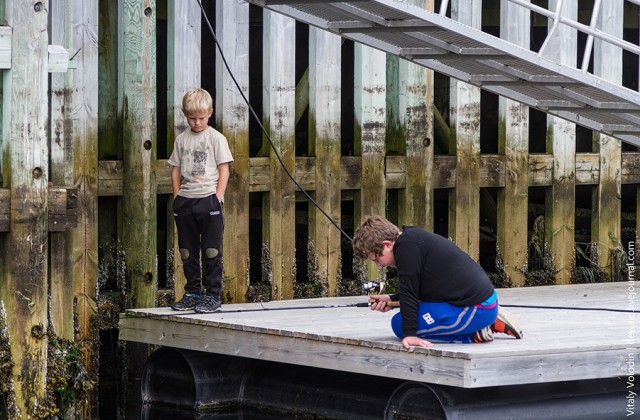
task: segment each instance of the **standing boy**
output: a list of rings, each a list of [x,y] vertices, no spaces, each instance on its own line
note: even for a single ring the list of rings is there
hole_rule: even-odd
[[[402,231],[386,219],[378,216],[369,216],[355,232],[353,243],[354,252],[357,257],[371,260],[382,266],[396,267],[399,280],[399,293],[394,295],[372,295],[369,299],[371,309],[385,312],[393,308],[387,304],[392,301],[401,301],[400,312],[393,317],[391,322],[393,331],[402,341],[404,347],[417,346],[429,347],[433,342],[465,343],[493,341],[493,332],[501,332],[517,338],[522,338],[522,332],[509,315],[499,309],[496,291],[482,268],[450,240],[416,227],[404,226]]]
[[[197,88],[189,91],[183,96],[182,109],[190,128],[176,136],[173,152],[169,159],[169,164],[173,166],[171,174],[174,200],[174,215],[177,228],[179,249],[186,279],[185,294],[180,300],[172,304],[171,308],[178,311],[194,310],[199,313],[210,313],[219,310],[221,303],[220,297],[222,288],[222,241],[224,224],[223,211],[223,204],[230,171],[229,167],[233,159],[226,138],[219,132],[208,126],[208,121],[213,112],[213,101],[208,92],[203,89]]]

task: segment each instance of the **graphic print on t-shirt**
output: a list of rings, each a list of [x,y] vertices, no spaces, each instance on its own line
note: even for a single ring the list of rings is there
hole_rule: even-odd
[[[191,173],[192,176],[197,179],[200,179],[204,178],[207,159],[207,155],[206,151],[202,151],[194,150],[193,153],[193,165]]]

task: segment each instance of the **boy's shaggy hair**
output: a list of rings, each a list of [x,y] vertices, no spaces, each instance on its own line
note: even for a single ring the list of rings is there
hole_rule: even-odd
[[[207,113],[213,110],[213,101],[211,95],[205,90],[201,88],[195,88],[190,90],[183,96],[182,105],[183,114],[188,117]]]
[[[368,216],[361,225],[355,232],[352,244],[355,256],[361,259],[368,259],[369,255],[373,253],[376,257],[381,255],[383,250],[382,242],[386,240],[395,241],[400,233],[399,228],[385,218],[378,216]]]

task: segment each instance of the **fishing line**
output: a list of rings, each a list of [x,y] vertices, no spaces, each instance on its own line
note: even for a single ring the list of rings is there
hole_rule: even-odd
[[[499,304],[499,306],[504,307],[516,308],[537,309],[567,310],[586,311],[603,311],[625,313],[636,313],[637,311],[630,309],[624,309],[602,308],[597,307],[593,308],[576,307],[554,306],[547,306],[525,305],[518,305],[514,304],[510,305],[506,304]]]
[[[269,134],[243,92],[230,67],[223,52],[216,35],[204,9],[201,0],[196,0],[201,10],[204,19],[207,25],[222,59],[223,63],[242,98],[267,139],[277,159],[287,175],[295,185],[320,212],[352,243],[352,238],[344,231],[332,217],[323,210],[320,206],[295,179],[284,163]]]
[[[268,141],[278,161],[285,172],[295,185],[318,210],[338,229],[345,238],[352,242],[352,238],[348,235],[330,215],[323,210],[320,206],[295,179],[286,166],[283,161],[269,134],[244,93],[230,67],[227,61],[217,37],[203,6],[201,0],[196,0],[201,10],[202,15],[212,36],[224,65],[242,98],[247,105],[250,112]],[[631,310],[603,308],[587,308],[555,306],[515,305],[502,305],[499,305],[504,307],[536,309],[565,310],[596,311],[603,311],[629,313],[634,313],[637,311]],[[222,314],[227,313],[233,313],[263,311],[270,311],[302,309],[318,309],[348,307],[366,307],[369,303],[357,303],[359,304],[341,305],[323,305],[302,307],[280,308],[265,308],[241,310],[233,310],[218,312]],[[191,312],[182,314],[152,315],[153,316],[164,316],[191,315],[196,312]]]

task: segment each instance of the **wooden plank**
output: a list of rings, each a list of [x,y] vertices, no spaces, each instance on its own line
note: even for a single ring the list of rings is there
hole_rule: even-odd
[[[528,157],[529,162],[528,179],[529,186],[549,186],[552,184],[553,164],[553,156],[549,154],[529,154]]]
[[[74,311],[77,315],[77,331],[74,338],[83,346],[83,362],[89,378],[96,381],[98,376],[98,367],[95,362],[98,356],[99,349],[91,322],[92,318],[97,312],[96,297],[98,282],[98,141],[99,73],[98,69],[99,55],[96,41],[99,31],[98,26],[99,0],[72,0],[72,11],[68,12],[72,19],[70,26],[73,36],[72,45],[80,49],[74,59],[77,67],[73,72],[72,101],[74,105],[70,112],[73,123],[73,185],[77,185],[77,226],[70,231],[70,259],[72,263],[73,292],[75,300]],[[87,391],[87,396],[78,403],[77,412],[84,418],[90,417],[96,403],[97,390]]]
[[[175,137],[189,127],[182,111],[182,98],[189,89],[201,86],[201,66],[202,20],[200,7],[197,2],[169,1],[167,5],[167,55],[168,59],[167,68],[167,151],[167,156],[171,155]],[[167,204],[167,248],[173,249],[175,299],[180,300],[183,294],[186,281],[181,258],[175,258],[180,255],[173,213],[173,198],[169,165],[156,166],[156,172],[158,193],[167,194],[171,196]],[[164,169],[168,170],[169,182],[161,182],[164,178]]]
[[[228,72],[222,65],[222,61],[218,55],[216,73],[217,91],[216,124],[227,138],[234,160],[231,169],[229,184],[225,197],[225,228],[223,249],[230,252],[224,252],[224,288],[225,302],[244,302],[248,284],[249,262],[249,193],[250,189],[249,164],[249,112],[248,107],[237,90]],[[249,4],[237,0],[229,2],[217,2],[216,32],[219,36],[219,41],[237,81],[240,85],[244,94],[248,97],[249,79]]]
[[[355,212],[357,220],[367,215],[385,215],[386,189],[384,175],[385,155],[386,93],[386,79],[385,75],[386,57],[384,53],[363,45],[355,44],[355,95],[354,104],[355,108],[356,154],[362,155],[361,180],[361,197],[356,206],[360,209]]]
[[[621,180],[622,184],[640,184],[640,153],[636,152],[622,152],[622,159]]]
[[[9,26],[0,26],[0,69],[11,69],[11,58],[12,36],[12,28]]]
[[[128,279],[131,289],[127,291],[127,307],[154,306],[157,286],[157,266],[156,261],[157,245],[157,227],[156,200],[157,190],[155,178],[156,142],[156,125],[155,52],[156,44],[155,0],[145,0],[141,3],[136,0],[125,0],[122,4],[122,44],[123,64],[121,68],[121,78],[123,82],[122,98],[123,148],[123,170],[126,181],[123,186],[122,204],[123,218],[122,242]]]
[[[575,156],[575,179],[576,185],[598,185],[600,178],[600,157],[598,153],[577,153]]]
[[[50,112],[51,140],[50,144],[51,162],[51,181],[56,185],[73,185],[73,165],[72,112],[73,108],[72,97],[73,72],[66,73],[53,73],[50,77],[50,87],[51,99]],[[51,311],[50,316],[54,334],[70,341],[74,338],[74,323],[73,302],[74,298],[71,254],[66,247],[71,233],[50,235],[51,250],[50,255],[50,303]],[[68,2],[56,2],[50,5],[51,42],[72,48],[72,25],[71,18],[73,10]],[[65,232],[66,228],[64,221],[66,214],[66,191],[62,190],[55,194],[49,194],[49,231]],[[52,45],[49,46],[48,72],[55,71],[52,67]],[[66,62],[62,63],[65,69],[68,64],[68,56],[64,49]]]
[[[575,192],[576,153],[575,144],[575,124],[552,116],[547,116],[547,152],[553,155],[552,187],[546,191],[545,230],[545,235],[554,259],[554,264],[557,270],[556,276],[556,283],[565,284],[569,283],[574,258]],[[550,52],[554,51],[559,55],[555,59],[560,63],[575,66],[577,42],[576,37],[576,31],[564,25],[559,25],[554,33],[554,37],[546,51]],[[577,0],[570,0],[562,2],[562,15],[568,18],[577,20],[577,13],[578,9]],[[555,10],[558,0],[553,0],[548,3],[551,10]]]
[[[340,142],[341,90],[340,78],[334,76],[341,73],[341,37],[316,28],[309,28],[309,143],[315,145],[314,150],[315,157],[313,177],[315,181],[315,202],[339,225],[341,218],[341,146]],[[340,257],[341,233],[315,206],[309,205],[309,235],[315,252],[313,256],[317,263],[317,272],[308,271],[321,284],[326,285],[328,296],[336,296],[340,271]]]
[[[497,253],[502,256],[504,269],[508,279],[516,286],[522,286],[525,282],[524,272],[528,262],[528,176],[529,165],[528,161],[529,139],[529,108],[523,104],[501,97],[499,101],[499,135],[498,144],[499,152],[505,155],[506,160],[504,188],[498,190],[497,211]],[[528,50],[530,42],[530,10],[508,2],[501,2],[500,17],[500,37]]]
[[[399,117],[402,130],[405,134],[406,176],[406,184],[404,189],[400,191],[399,218],[399,224],[421,226],[429,230],[433,230],[433,182],[432,176],[434,148],[433,141],[434,136],[432,107],[433,103],[433,71],[399,58],[399,88],[400,94]],[[434,1],[414,0],[408,3],[433,11],[434,7]]]
[[[506,176],[506,157],[499,155],[483,154],[480,158],[479,177],[479,187],[484,188],[504,188]],[[121,161],[102,160],[99,164],[99,196],[122,196],[123,173]],[[528,159],[528,186],[552,186],[553,154],[529,154]],[[576,153],[575,157],[576,163],[576,185],[594,185],[598,184],[600,162],[598,153]],[[436,155],[434,159],[431,177],[434,188],[451,188],[455,187],[456,161],[454,156]],[[269,158],[254,157],[249,159],[249,192],[269,192],[271,181],[269,175]],[[406,156],[385,156],[385,181],[387,189],[397,189],[406,188]],[[361,158],[357,156],[342,156],[340,162],[340,189],[345,190],[360,189]],[[313,192],[316,188],[315,170],[316,166],[314,157],[296,157],[295,169],[296,179],[305,190]],[[640,182],[640,153],[626,152],[622,156],[622,184],[635,184]],[[155,165],[158,194],[171,194],[170,167],[165,159],[159,159]],[[4,205],[0,201],[0,209]]]
[[[354,203],[355,228],[368,215],[386,215],[385,153],[386,123],[386,55],[382,52],[361,44],[355,44],[354,82],[354,105],[355,155],[361,155],[360,191]],[[376,278],[383,274],[383,269],[372,262],[366,262],[369,277]]]
[[[295,39],[295,21],[282,15],[265,10],[263,31],[264,83],[266,89],[263,99],[263,110],[266,120],[265,126],[285,165],[292,174],[295,169],[295,54],[291,49],[291,41]],[[292,298],[295,273],[295,232],[295,188],[272,150],[270,160],[270,171],[271,187],[269,195],[269,210],[268,221],[269,254],[272,264],[272,295],[274,299]]]
[[[591,227],[592,242],[596,243],[599,251],[599,265],[611,276],[617,276],[621,267],[613,267],[614,253],[620,251],[621,227],[621,175],[622,145],[620,141],[612,137],[601,134],[594,134],[594,152],[599,152],[600,158],[600,172],[599,183],[593,190],[593,215]],[[622,84],[622,49],[597,38],[594,42],[594,75],[616,84]],[[623,36],[624,2],[619,0],[603,2],[598,19],[599,29],[621,40]]]
[[[2,114],[3,186],[10,189],[11,209],[11,230],[6,234],[0,235],[1,249],[9,251],[0,256],[0,298],[8,315],[7,324],[12,365],[13,394],[16,412],[10,413],[13,418],[35,418],[41,407],[39,403],[47,400],[45,389],[47,365],[48,287],[48,211],[49,151],[47,134],[48,130],[48,74],[47,70],[48,12],[44,4],[28,7],[18,2],[8,2],[4,9],[4,22],[13,29],[11,53],[11,71],[3,74]]]
[[[480,140],[480,89],[468,84],[452,80],[451,84],[450,111],[451,137],[450,151],[456,155],[456,169],[455,188],[450,192],[449,207],[449,235],[458,246],[466,252],[475,260],[479,260],[480,232],[480,192],[479,188]],[[453,19],[477,29],[481,29],[481,18],[482,2],[478,0],[467,1],[455,0],[451,2],[451,15]]]
[[[184,314],[177,316],[168,308],[129,310],[119,318],[121,339],[172,347],[318,367],[335,370],[469,388],[616,377],[625,371],[628,354],[640,355],[640,343],[629,343],[628,314],[601,310],[587,311],[591,308],[628,309],[624,296],[628,285],[624,282],[613,283],[502,289],[498,291],[502,305],[520,305],[509,309],[522,325],[526,335],[521,341],[499,334],[492,343],[482,345],[436,344],[430,348],[413,348],[406,352],[391,331],[389,324],[394,312],[382,313],[364,308],[343,306],[366,301],[365,296],[277,301],[255,304],[224,305],[221,313],[204,315]],[[592,328],[595,323],[601,328],[603,334],[594,337]],[[557,331],[558,322],[566,326],[561,333]],[[526,306],[558,307],[553,309]]]

